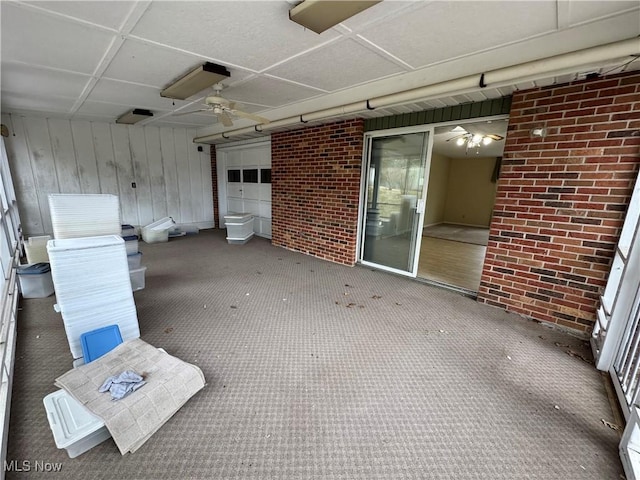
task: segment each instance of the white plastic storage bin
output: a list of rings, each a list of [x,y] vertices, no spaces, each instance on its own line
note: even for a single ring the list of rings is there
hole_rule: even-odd
[[[141,264],[142,254],[141,252],[138,252],[134,254],[127,255],[127,258],[129,270],[135,269],[139,268]]]
[[[49,259],[46,248],[47,241],[52,238],[48,235],[44,236],[40,236],[30,237],[24,245],[26,255],[27,259],[27,263],[31,264],[40,263],[45,263],[49,262]]]
[[[52,278],[51,269],[49,263],[37,263],[30,265],[21,265],[17,267],[17,272],[21,293],[24,298],[42,298],[50,296],[54,293],[54,286]]]
[[[111,437],[111,436],[103,421],[78,402],[64,390],[59,390],[46,396],[43,401],[50,427],[52,431],[56,445],[60,449],[65,449],[70,458],[74,458],[78,456]]]
[[[142,266],[135,269],[130,269],[129,273],[130,277],[132,291],[136,291],[141,290],[145,288],[145,278],[146,266]]]
[[[175,227],[175,223],[171,217],[165,217],[142,228],[142,239],[147,243],[152,243],[167,242],[169,237],[169,231]]]
[[[138,236],[134,235],[130,235],[132,236],[123,236],[123,240],[125,241],[125,246],[127,255],[132,255],[138,253]]]
[[[107,236],[49,240],[47,248],[51,262],[51,271],[56,293],[57,311],[61,313],[68,341],[73,358],[79,358],[83,356],[80,337],[85,332],[117,323],[124,341],[140,336],[139,325],[130,280],[129,269],[124,240],[118,235]]]
[[[50,194],[48,198],[54,238],[59,239],[111,235],[120,235],[121,229],[119,199],[117,195],[105,194]]]
[[[231,213],[224,216],[227,233],[227,241],[231,244],[243,244],[253,237],[254,233],[253,227],[254,219],[253,215],[249,213]]]
[[[122,226],[121,224],[121,236],[124,237],[135,235],[136,235],[136,230],[134,226],[132,225],[127,224],[123,224]]]

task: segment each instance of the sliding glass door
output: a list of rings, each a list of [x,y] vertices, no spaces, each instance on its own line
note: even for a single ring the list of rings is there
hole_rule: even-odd
[[[425,182],[428,136],[428,132],[423,131],[412,133],[367,137],[367,164],[366,168],[364,208],[362,217],[360,255],[361,262],[371,264],[389,270],[413,276],[416,276],[420,237],[420,232],[424,208]]]

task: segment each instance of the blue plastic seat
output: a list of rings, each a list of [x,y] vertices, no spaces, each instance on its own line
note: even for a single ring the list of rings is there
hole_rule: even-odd
[[[111,325],[84,333],[80,337],[84,360],[85,364],[99,358],[110,351],[123,342],[118,325]]]

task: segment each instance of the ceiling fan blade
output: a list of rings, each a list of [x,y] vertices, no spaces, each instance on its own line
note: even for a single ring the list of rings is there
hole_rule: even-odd
[[[217,114],[218,118],[225,127],[229,127],[233,126],[232,120],[231,119],[225,111],[222,112]]]
[[[504,137],[500,135],[494,134],[488,134],[484,136],[491,138],[491,139],[495,141],[498,141],[503,139]]]
[[[202,108],[204,109],[200,109],[191,111],[174,113],[172,115],[174,116],[178,116],[191,114],[199,112],[208,111],[212,111],[212,109],[210,108]]]
[[[236,116],[245,118],[253,120],[259,123],[266,124],[270,123],[271,122],[267,119],[263,117],[245,112],[238,110],[231,110],[231,113]]]

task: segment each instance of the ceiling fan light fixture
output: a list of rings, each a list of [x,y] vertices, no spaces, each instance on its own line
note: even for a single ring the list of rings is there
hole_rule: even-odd
[[[486,136],[482,138],[482,144],[486,146],[490,144],[493,140],[489,137]]]
[[[289,19],[312,31],[319,34],[330,28],[372,6],[383,1],[379,0],[358,1],[344,0],[333,1],[331,0],[305,0],[289,10]]]
[[[175,99],[184,100],[201,91],[231,76],[226,67],[212,63],[206,61],[206,63],[194,69],[161,91],[160,96]]]
[[[122,115],[116,119],[116,123],[121,124],[134,124],[138,122],[149,118],[153,116],[153,114],[151,111],[144,109],[134,109]]]
[[[462,146],[466,143],[466,139],[465,137],[461,137],[457,139],[456,143],[458,146]]]

